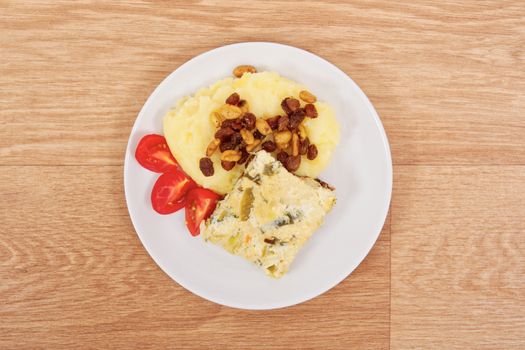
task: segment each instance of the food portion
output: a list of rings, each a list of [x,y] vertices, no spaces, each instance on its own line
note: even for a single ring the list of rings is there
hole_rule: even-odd
[[[197,186],[193,180],[189,178],[179,169],[174,169],[174,170],[164,173],[158,178],[153,187],[151,195],[151,201],[153,209],[160,214],[172,214],[185,206],[185,197],[186,193]]]
[[[151,171],[161,173],[174,169],[179,168],[178,164],[171,153],[165,139],[162,135],[152,134],[144,136],[139,142],[135,154],[135,156],[140,165]]]
[[[261,267],[268,275],[278,278],[286,273],[299,250],[313,233],[322,223],[326,214],[330,211],[335,202],[335,194],[328,186],[310,178],[296,176],[289,172],[281,162],[274,159],[268,152],[260,150],[248,164],[243,174],[235,183],[230,193],[219,203],[212,215],[201,227],[204,239],[219,245],[231,253],[241,256]]]
[[[203,238],[258,265],[270,276],[280,278],[286,273],[300,249],[323,222],[336,200],[333,187],[315,178],[329,163],[340,136],[339,127],[332,108],[302,86],[273,72],[257,72],[253,66],[243,65],[233,69],[234,78],[227,78],[178,101],[175,108],[164,115],[164,137],[160,135],[146,135],[139,142],[135,155],[138,162],[145,168],[161,174],[152,188],[151,203],[154,210],[160,214],[170,214],[184,208],[186,225],[191,235],[196,236],[203,230]]]
[[[201,223],[208,218],[209,218],[215,209],[220,196],[210,190],[201,188],[197,188],[189,192],[186,197],[185,216],[186,225],[188,229],[193,236],[199,235]]]
[[[317,101],[316,97],[303,86],[272,72],[257,72],[253,66],[239,66],[234,71],[235,78],[226,78],[198,91],[194,96],[182,98],[173,109],[164,116],[164,133],[170,149],[180,166],[197,184],[223,195],[228,193],[244,170],[245,165],[250,155],[261,149],[268,151],[291,171],[298,175],[316,178],[329,163],[333,152],[339,141],[339,127],[332,108],[328,104]]]
[[[199,188],[195,182],[185,174],[171,154],[163,136],[154,134],[144,136],[139,142],[135,154],[136,161],[145,168],[154,172],[162,173],[157,179],[152,189],[151,196],[151,201],[152,207],[157,213],[165,215],[174,213],[185,207],[186,225],[191,234],[196,237],[200,232],[200,224],[211,215],[220,197],[219,195],[209,189]]]
[[[217,150],[221,153],[220,158],[222,168],[229,171],[236,167],[244,164],[249,159],[250,154],[260,149],[270,152],[274,152],[276,158],[283,163],[287,170],[294,172],[298,170],[303,156],[312,161],[318,156],[316,144],[310,143],[304,121],[308,118],[317,118],[318,114],[314,104],[308,103],[302,109],[299,100],[292,97],[285,98],[280,104],[285,114],[266,119],[255,117],[244,102],[244,112],[239,106],[243,101],[237,93],[233,93],[226,99],[225,104],[212,114],[216,127],[216,131],[206,150],[206,157],[199,159],[199,166],[202,173],[208,177],[214,175],[214,165],[210,158]],[[300,95],[305,99],[315,101],[315,96],[306,91],[301,91]]]

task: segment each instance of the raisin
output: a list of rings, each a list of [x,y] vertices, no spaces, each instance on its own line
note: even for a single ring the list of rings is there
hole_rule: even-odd
[[[223,121],[220,126],[222,128],[226,128],[230,127],[230,129],[233,122],[233,120],[227,119]]]
[[[281,102],[281,106],[284,112],[288,115],[292,113],[292,112],[289,108],[286,102],[287,99],[286,98]]]
[[[303,155],[307,154],[308,148],[310,144],[308,138],[304,138],[306,139],[300,141],[299,148],[299,154]]]
[[[262,134],[257,130],[253,133],[253,135],[255,139],[259,139],[259,140],[264,138],[264,135]]]
[[[296,130],[301,123],[304,119],[305,117],[305,113],[303,109],[297,109],[290,117],[289,128],[292,130]]]
[[[213,163],[210,158],[206,157],[204,157],[200,159],[199,164],[200,169],[204,176],[208,177],[214,175],[214,170]]]
[[[224,152],[228,150],[234,150],[236,146],[231,141],[227,141],[225,142],[221,142],[219,146],[220,152]]]
[[[241,149],[241,157],[237,162],[238,164],[242,164],[245,163],[250,155],[246,150],[247,149],[243,149],[245,148]]]
[[[226,99],[225,103],[228,104],[233,105],[237,105],[239,103],[240,99],[240,98],[239,94],[235,93],[233,93]]]
[[[276,240],[276,238],[274,237],[270,237],[272,238],[266,238],[265,237],[264,242],[270,244],[275,244]]]
[[[283,165],[285,164],[287,157],[288,159],[288,154],[284,151],[280,151],[282,152],[277,153],[277,160],[279,160]]]
[[[318,154],[318,150],[316,146],[317,145],[312,144],[308,146],[307,157],[310,160],[312,160],[316,158]]]
[[[288,129],[289,123],[290,120],[288,116],[283,116],[283,117],[279,119],[278,128],[279,131],[284,131]]]
[[[249,107],[247,101],[245,100],[240,100],[237,104],[237,106],[241,109],[242,113],[247,113],[249,111]]]
[[[256,120],[256,118],[254,114],[250,113],[245,113],[242,117],[241,119],[242,123],[246,129],[251,130],[255,128]]]
[[[279,119],[280,121],[281,116],[277,116],[270,118],[266,119],[267,122],[271,128],[273,130],[277,129],[279,124]]]
[[[230,127],[221,127],[215,134],[215,138],[220,140],[222,142],[221,143],[230,139],[230,137],[236,132]]]
[[[291,172],[292,172],[296,171],[299,167],[301,162],[301,156],[299,155],[295,156],[288,156],[286,159],[284,164],[286,169]]]
[[[243,125],[240,119],[234,119],[231,124],[231,128],[236,131],[240,131],[242,129]]]
[[[241,109],[246,105],[247,101],[243,99],[242,99],[238,101],[237,106],[241,108]]]
[[[262,144],[262,148],[266,151],[271,153],[272,152],[276,150],[276,144],[272,141],[266,141]]]
[[[243,139],[240,133],[236,132],[231,137],[230,142],[235,146],[236,146],[240,145],[243,141]]]
[[[317,110],[316,109],[315,105],[311,104],[306,104],[304,108],[306,115],[307,116],[311,118],[317,118],[318,114]]]
[[[221,127],[222,128],[230,128],[234,130],[235,131],[239,131],[243,126],[242,120],[239,118],[235,119],[227,119],[222,122]]]
[[[299,100],[296,99],[291,97],[287,97],[281,102],[281,106],[283,109],[288,115],[292,113],[298,109],[299,107],[300,109],[300,104]]]
[[[231,170],[236,164],[236,162],[230,161],[221,161],[221,167],[227,171]]]

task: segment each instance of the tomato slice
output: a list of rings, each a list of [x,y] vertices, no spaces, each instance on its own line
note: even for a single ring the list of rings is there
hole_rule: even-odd
[[[200,234],[200,225],[202,221],[207,219],[213,212],[220,197],[219,195],[210,190],[202,188],[196,188],[189,191],[186,196],[185,213],[186,225],[192,235],[196,236]]]
[[[145,168],[154,172],[163,173],[173,169],[178,168],[178,164],[170,151],[164,136],[155,134],[150,134],[145,136],[140,140],[136,150],[135,156],[138,162]]]
[[[173,213],[185,206],[185,196],[187,192],[193,188],[197,187],[196,183],[183,172],[179,169],[176,169],[160,175],[153,187],[151,195],[151,200],[153,208],[155,211],[161,214],[168,214]]]

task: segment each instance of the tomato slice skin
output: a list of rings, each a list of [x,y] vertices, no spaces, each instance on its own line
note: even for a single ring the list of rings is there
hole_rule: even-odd
[[[153,209],[160,214],[170,214],[179,210],[185,206],[185,195],[190,190],[197,187],[196,183],[183,172],[179,169],[176,169],[160,175],[153,187],[151,194],[151,201]]]
[[[202,188],[196,188],[189,191],[186,196],[185,213],[186,225],[192,236],[196,236],[200,234],[200,226],[201,222],[207,219],[213,212],[219,199],[222,197],[210,190]]]
[[[140,165],[149,170],[154,172],[163,173],[180,167],[170,151],[164,136],[156,134],[150,134],[144,136],[139,142],[136,149],[135,156],[136,159]]]

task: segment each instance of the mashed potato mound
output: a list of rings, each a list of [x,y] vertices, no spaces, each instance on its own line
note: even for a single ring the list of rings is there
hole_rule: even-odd
[[[200,185],[221,194],[226,194],[232,189],[235,182],[244,170],[244,166],[238,165],[229,171],[224,170],[220,163],[220,151],[215,152],[211,158],[214,164],[215,175],[208,177],[204,176],[199,167],[199,159],[205,156],[207,146],[213,138],[216,130],[210,119],[210,114],[225,103],[226,98],[234,92],[238,93],[240,97],[248,102],[249,110],[258,117],[268,118],[284,114],[280,104],[283,99],[290,96],[298,98],[300,90],[308,90],[304,86],[285,78],[274,72],[262,72],[260,73],[246,73],[240,78],[226,78],[215,83],[209,87],[200,89],[195,95],[183,98],[178,101],[175,108],[169,111],[164,118],[164,134],[171,151],[185,172]],[[311,143],[315,144],[318,149],[318,156],[312,161],[302,156],[300,168],[294,173],[298,175],[316,178],[329,163],[334,149],[338,143],[340,136],[339,127],[333,110],[328,104],[316,101],[315,106],[318,112],[318,117],[314,119],[306,118],[304,122]]]

